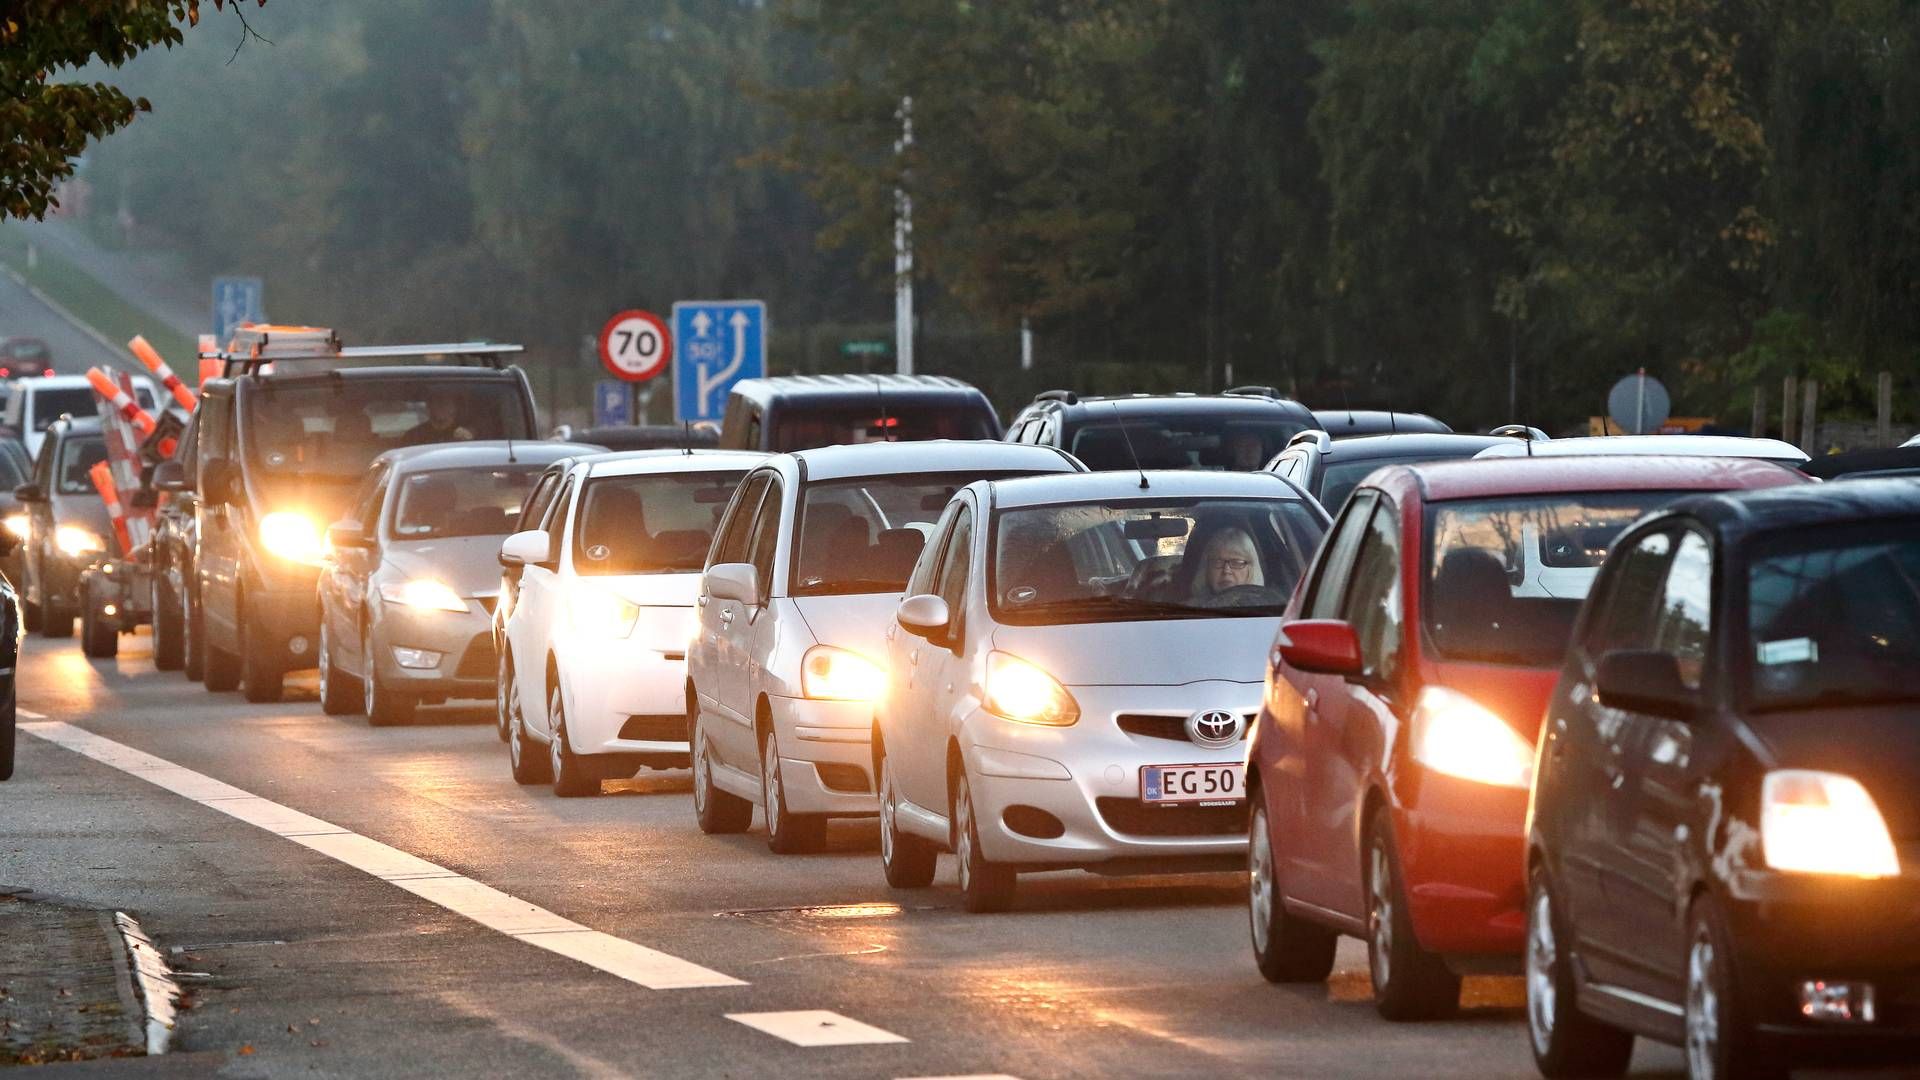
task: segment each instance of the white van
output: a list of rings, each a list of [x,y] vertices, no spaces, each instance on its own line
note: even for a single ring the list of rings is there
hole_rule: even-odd
[[[9,384],[4,410],[0,412],[0,426],[17,432],[30,453],[36,457],[48,426],[62,415],[71,414],[77,417],[92,417],[99,414],[93,389],[84,375],[61,375],[15,379]],[[153,383],[145,376],[134,376],[135,399],[144,410],[155,413],[156,393]]]

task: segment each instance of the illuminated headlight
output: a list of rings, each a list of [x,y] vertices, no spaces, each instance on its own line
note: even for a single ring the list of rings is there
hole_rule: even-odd
[[[582,590],[572,595],[570,604],[571,618],[574,630],[583,636],[618,639],[626,638],[632,633],[641,607],[609,592]]]
[[[325,537],[313,520],[305,514],[297,511],[276,511],[263,516],[259,526],[261,542],[268,551],[279,558],[298,563],[317,565],[322,562],[328,553]]]
[[[1774,870],[1868,878],[1899,876],[1900,866],[1887,826],[1871,795],[1853,778],[1839,774],[1806,770],[1775,770],[1765,776],[1762,791],[1762,842],[1767,865]]]
[[[886,672],[871,661],[855,653],[831,646],[817,645],[805,652],[802,661],[802,693],[808,699],[871,701],[883,697],[887,684]]]
[[[1420,695],[1411,722],[1412,753],[1415,760],[1434,771],[1457,778],[1500,787],[1525,789],[1531,786],[1534,748],[1499,717],[1463,694],[1440,687],[1429,687]]]
[[[89,530],[75,525],[61,525],[56,528],[54,537],[55,547],[70,558],[105,551],[104,542],[100,536]]]
[[[380,588],[381,598],[387,602],[418,610],[460,612],[468,611],[468,604],[453,589],[440,581],[429,579],[414,579],[403,582],[383,584]]]
[[[983,701],[987,710],[1008,720],[1046,726],[1068,726],[1077,722],[1079,715],[1078,703],[1057,680],[1039,667],[1012,655],[996,651],[988,653]]]
[[[29,515],[25,513],[14,513],[5,516],[3,523],[6,530],[18,539],[25,540],[30,537],[31,528]]]

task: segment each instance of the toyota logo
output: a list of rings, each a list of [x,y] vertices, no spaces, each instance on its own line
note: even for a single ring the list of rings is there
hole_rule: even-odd
[[[1222,710],[1203,710],[1190,715],[1184,724],[1189,740],[1198,745],[1211,748],[1223,748],[1238,742],[1244,731],[1244,718],[1234,713]]]

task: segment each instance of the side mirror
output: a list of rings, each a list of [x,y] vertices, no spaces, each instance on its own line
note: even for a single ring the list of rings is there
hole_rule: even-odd
[[[46,496],[43,490],[38,484],[32,483],[18,485],[14,490],[14,496],[17,501],[23,503],[28,503],[45,501]]]
[[[162,492],[176,493],[188,490],[183,462],[175,460],[162,461],[155,466],[151,483],[154,490]]]
[[[1276,640],[1275,651],[1286,664],[1302,672],[1348,676],[1358,675],[1362,669],[1362,658],[1357,634],[1351,624],[1340,620],[1297,620],[1283,625]]]
[[[931,641],[937,641],[944,637],[951,623],[951,613],[948,605],[943,598],[932,594],[921,594],[907,598],[900,603],[896,613],[897,622],[908,632]]]
[[[757,571],[750,563],[720,563],[709,568],[704,575],[706,592],[716,599],[737,601],[749,607],[758,607],[762,600],[758,590]]]
[[[336,550],[363,549],[372,546],[359,521],[343,520],[330,525],[327,535],[330,546]]]
[[[1687,688],[1681,678],[1677,659],[1670,654],[1656,651],[1618,650],[1604,654],[1597,667],[1595,682],[1598,699],[1603,707],[1687,721],[1696,714],[1700,703],[1698,693]]]
[[[513,567],[547,565],[551,560],[551,547],[549,534],[542,530],[529,530],[510,535],[503,541],[498,558],[502,566]]]

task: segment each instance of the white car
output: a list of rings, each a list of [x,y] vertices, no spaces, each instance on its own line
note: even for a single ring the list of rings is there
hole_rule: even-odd
[[[1247,850],[1246,737],[1260,707],[1270,647],[1293,589],[1328,529],[1328,517],[1319,504],[1273,473],[1120,472],[975,483],[957,494],[916,566],[888,637],[888,693],[875,711],[873,753],[879,778],[883,871],[893,887],[922,887],[933,881],[937,851],[954,851],[964,905],[975,912],[1010,905],[1019,872],[1077,868],[1116,873],[1243,869]]]
[[[99,415],[96,396],[85,375],[54,375],[16,379],[12,383],[4,409],[0,411],[0,425],[17,431],[31,456],[37,457],[48,427],[63,414],[87,419]],[[135,375],[133,379],[135,401],[148,413],[156,413],[155,387],[146,376]]]
[[[1085,471],[1076,459],[1052,447],[987,442],[934,441],[833,446],[772,457],[741,484],[709,558],[700,604],[698,636],[689,654],[685,706],[692,733],[695,811],[705,833],[741,832],[751,824],[754,805],[764,806],[770,849],[781,854],[818,849],[829,817],[871,816],[877,811],[869,769],[872,708],[887,682],[880,665],[882,637],[925,539],[955,490],[980,478]]]
[[[632,777],[640,767],[683,768],[689,759],[684,702],[687,645],[695,629],[694,602],[715,527],[742,476],[765,457],[759,453],[658,450],[582,458],[560,479],[542,527],[512,534],[501,544],[501,563],[520,575],[505,623],[499,701],[505,710],[512,775],[521,784],[551,783],[561,797],[599,794],[603,780]]]
[[[1646,455],[1757,458],[1796,468],[1811,459],[1806,452],[1783,440],[1734,436],[1682,435],[1627,435],[1569,438],[1544,441],[1517,440],[1488,447],[1474,456],[1479,459],[1506,457],[1551,457],[1607,455]]]

